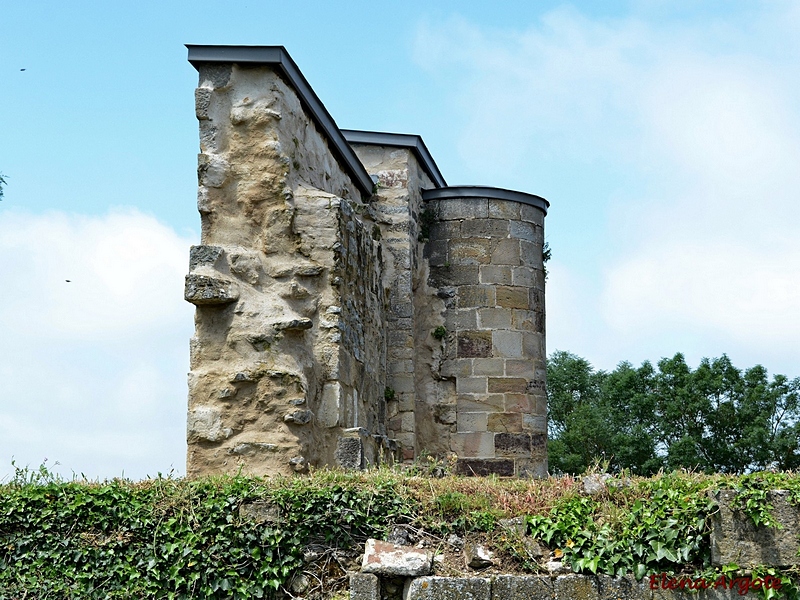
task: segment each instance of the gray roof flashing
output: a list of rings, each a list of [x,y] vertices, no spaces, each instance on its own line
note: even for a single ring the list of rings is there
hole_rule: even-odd
[[[422,191],[422,198],[426,201],[445,199],[471,198],[478,199],[485,198],[512,201],[530,205],[540,209],[546,214],[550,203],[545,199],[536,195],[507,189],[484,186],[451,186]]]
[[[412,151],[415,157],[437,188],[445,187],[447,184],[421,136],[414,134],[404,134],[358,130],[343,129],[341,131],[347,141],[352,144],[360,144],[408,148]]]
[[[187,44],[189,62],[199,70],[200,65],[208,63],[232,63],[256,66],[261,65],[271,67],[294,89],[303,105],[328,141],[332,150],[367,200],[373,193],[374,183],[352,148],[351,143],[409,148],[437,188],[423,191],[423,200],[431,200],[453,198],[487,198],[514,201],[537,207],[546,214],[550,202],[536,195],[506,189],[483,186],[448,186],[420,135],[353,130],[341,130],[314,91],[294,61],[283,46],[199,45]]]
[[[351,176],[354,182],[365,195],[366,200],[373,194],[374,183],[332,117],[311,87],[294,61],[283,46],[238,46],[216,45],[187,45],[189,62],[199,70],[199,65],[206,63],[231,63],[268,66],[276,70],[287,83],[294,89],[302,103],[331,145],[331,149]]]

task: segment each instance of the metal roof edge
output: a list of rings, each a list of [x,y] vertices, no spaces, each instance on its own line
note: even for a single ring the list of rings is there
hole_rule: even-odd
[[[341,132],[349,143],[354,143],[411,148],[420,164],[438,188],[446,187],[447,184],[436,163],[426,146],[421,136],[414,134],[404,134],[358,130],[341,129]]]
[[[315,122],[331,143],[333,151],[341,160],[353,178],[354,182],[365,195],[365,200],[373,194],[374,183],[339,128],[294,61],[283,46],[239,46],[217,45],[198,45],[186,44],[188,51],[188,60],[196,69],[200,63],[234,63],[256,65],[264,65],[276,68],[295,91]]]
[[[507,189],[484,186],[449,186],[440,188],[422,191],[422,196],[424,201],[453,198],[486,198],[512,201],[530,205],[538,208],[546,214],[550,203],[545,199],[536,195]]]

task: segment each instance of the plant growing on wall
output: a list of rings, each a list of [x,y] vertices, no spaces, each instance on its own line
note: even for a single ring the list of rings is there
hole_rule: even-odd
[[[420,231],[418,237],[418,241],[423,242],[429,240],[431,227],[436,221],[436,216],[434,210],[427,208],[420,213]]]

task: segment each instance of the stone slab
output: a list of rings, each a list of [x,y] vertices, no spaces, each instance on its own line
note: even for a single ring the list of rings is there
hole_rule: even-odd
[[[362,572],[389,576],[416,577],[430,574],[432,567],[432,554],[424,549],[408,546],[402,546],[379,540],[369,539],[366,544],[362,565]]]
[[[485,578],[458,578],[436,577],[424,577],[412,580],[407,586],[403,598],[409,600],[490,600],[491,594],[491,587],[490,580]]]
[[[380,600],[380,589],[379,580],[376,575],[367,573],[350,573],[350,600]]]
[[[768,492],[768,501],[773,507],[772,516],[781,525],[780,529],[754,525],[752,519],[738,508],[738,493],[732,490],[720,490],[715,498],[719,504],[719,511],[713,515],[711,539],[712,565],[719,566],[734,562],[742,568],[750,568],[762,564],[784,567],[800,564],[798,553],[800,546],[796,532],[800,531],[800,508],[789,503],[789,492],[784,490],[775,490]]]

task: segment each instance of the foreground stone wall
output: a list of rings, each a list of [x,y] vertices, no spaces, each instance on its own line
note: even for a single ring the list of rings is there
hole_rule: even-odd
[[[743,597],[736,585],[731,589],[721,587],[696,591],[685,589],[660,589],[660,579],[655,580],[658,585],[654,590],[648,578],[636,582],[634,577],[613,578],[605,575],[591,576],[573,574],[558,576],[533,576],[503,575],[495,577],[442,577],[430,576],[408,579],[400,595],[387,594],[378,575],[356,574],[351,576],[350,595],[351,600],[441,600],[691,600],[732,600]]]
[[[190,359],[187,475],[240,471],[257,474],[304,472],[311,464],[361,468],[398,459],[410,461],[421,453],[444,457],[456,454],[461,473],[533,476],[547,474],[545,450],[543,224],[547,201],[527,194],[485,188],[481,197],[454,198],[419,136],[348,131],[353,143],[347,141],[284,49],[277,47],[190,47],[190,59],[200,74],[195,97],[200,130],[198,205],[202,227],[201,244],[191,250],[184,298],[197,306]]]

